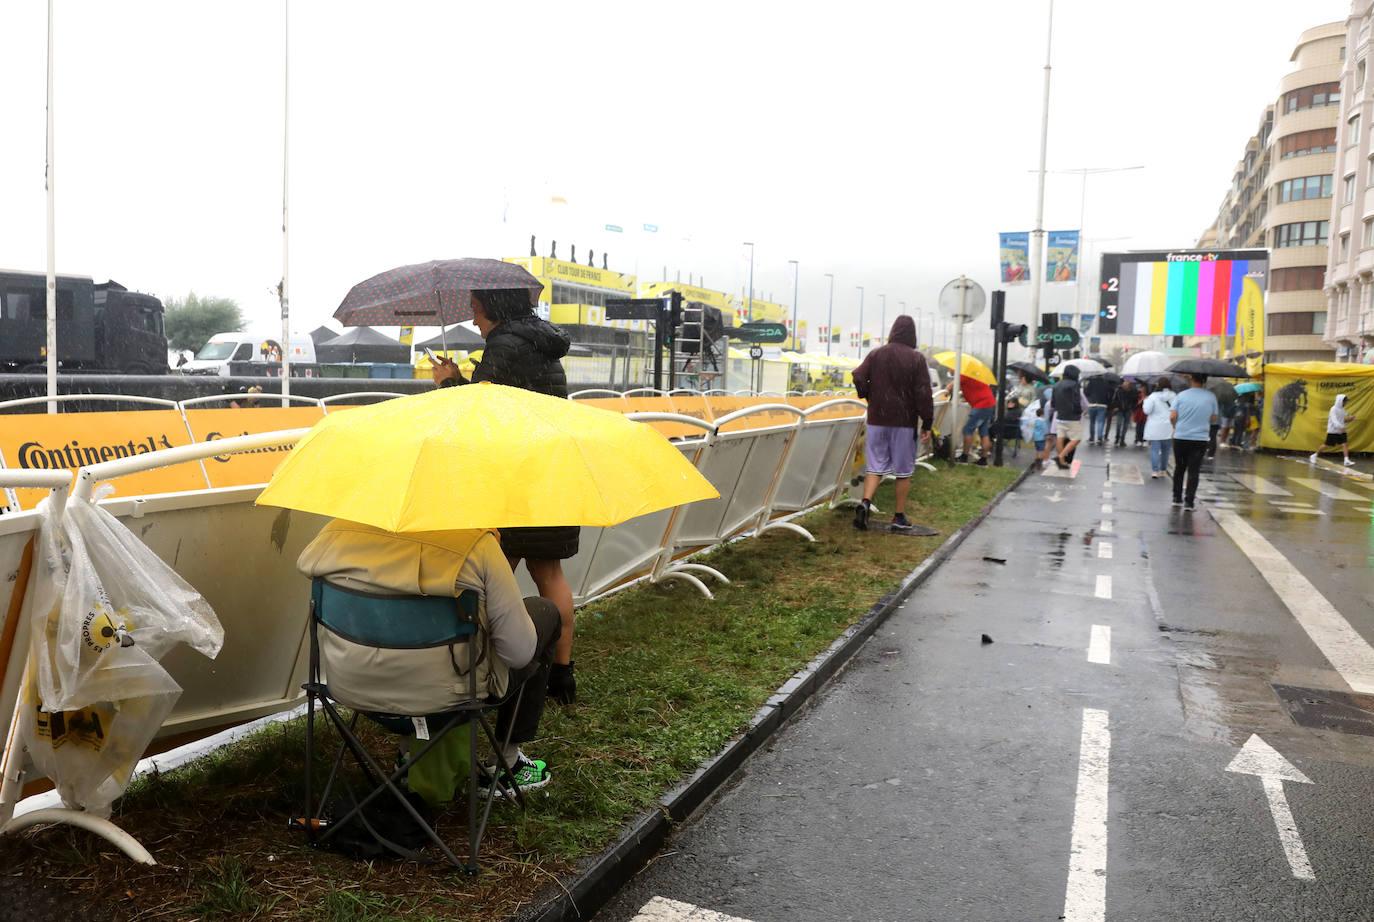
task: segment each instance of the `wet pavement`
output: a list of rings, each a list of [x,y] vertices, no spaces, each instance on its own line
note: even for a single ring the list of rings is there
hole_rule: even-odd
[[[597,919],[894,920],[1374,920],[1374,666],[1374,484],[1281,457],[1225,452],[1205,466],[1199,511],[1171,509],[1169,481],[1151,481],[1143,449],[1083,449],[1074,476],[1032,476],[978,528],[947,563],[878,631],[849,667],[625,890]]]

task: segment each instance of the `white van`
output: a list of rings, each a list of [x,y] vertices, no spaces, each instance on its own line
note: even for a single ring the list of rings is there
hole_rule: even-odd
[[[230,376],[230,362],[254,362],[264,365],[280,363],[280,333],[235,331],[214,334],[192,359],[179,369],[184,373]],[[314,364],[316,360],[314,343],[308,334],[299,334],[292,332],[290,343],[290,363]]]

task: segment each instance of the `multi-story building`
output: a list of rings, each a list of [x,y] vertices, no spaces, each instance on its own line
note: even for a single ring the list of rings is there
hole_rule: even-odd
[[[1374,349],[1374,147],[1369,130],[1374,123],[1374,96],[1367,88],[1374,0],[1354,0],[1350,17],[1344,25],[1342,67],[1337,78],[1341,115],[1337,128],[1337,155],[1339,166],[1333,177],[1337,193],[1328,210],[1331,226],[1336,230],[1329,239],[1326,284],[1328,316],[1324,339],[1339,361],[1360,361]]]
[[[1327,312],[1326,273],[1337,159],[1337,126],[1341,119],[1341,79],[1347,31],[1344,23],[1331,23],[1307,30],[1301,35],[1291,58],[1296,67],[1280,83],[1278,101],[1265,107],[1257,132],[1249,140],[1215,224],[1206,238],[1220,248],[1269,247],[1270,256],[1265,313],[1265,356],[1267,361],[1330,360],[1333,349],[1324,339]],[[1374,0],[1356,0],[1367,5]]]

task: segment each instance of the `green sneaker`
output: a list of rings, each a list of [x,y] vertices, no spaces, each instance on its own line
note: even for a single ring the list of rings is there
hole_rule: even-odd
[[[545,761],[528,758],[522,751],[512,766],[512,774],[516,783],[522,792],[541,789],[549,784],[552,776]],[[480,791],[485,794],[489,791],[493,778],[497,772],[497,766],[491,766],[484,769],[479,780]],[[503,774],[496,796],[502,797],[513,796],[510,787],[510,775]]]

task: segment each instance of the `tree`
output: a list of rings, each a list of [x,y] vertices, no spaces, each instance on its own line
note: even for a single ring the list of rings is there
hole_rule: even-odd
[[[216,333],[240,330],[243,323],[241,310],[235,301],[229,298],[201,297],[191,292],[184,298],[172,298],[165,303],[165,332],[171,349],[179,351],[184,349],[195,353]]]

